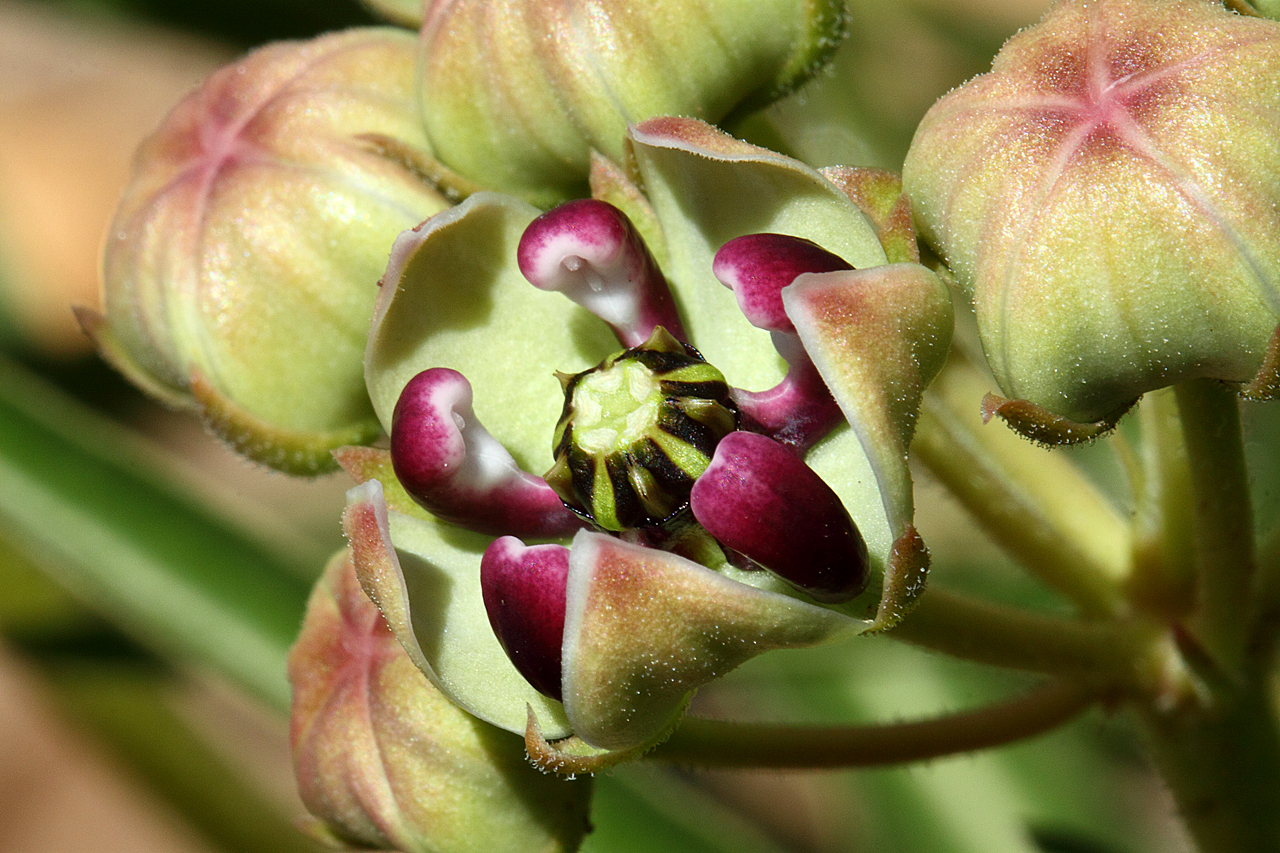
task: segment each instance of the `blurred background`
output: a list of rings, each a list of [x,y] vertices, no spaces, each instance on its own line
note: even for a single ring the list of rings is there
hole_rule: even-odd
[[[258,469],[225,450],[191,418],[153,405],[97,360],[71,316],[71,305],[97,306],[102,235],[128,174],[133,149],[178,99],[218,66],[257,44],[375,21],[355,0],[0,0],[0,853],[287,851],[317,849],[291,826],[301,809],[291,786],[282,657],[299,621],[310,582],[340,543],[339,516],[347,481],[340,475],[307,482]],[[791,774],[683,772],[657,766],[624,769],[599,780],[591,850],[787,851],[1165,853],[1183,848],[1166,799],[1142,761],[1124,722],[1098,713],[1026,746],[904,770]],[[789,111],[819,106],[841,119],[809,138],[788,140],[811,159],[898,165],[918,119],[938,95],[985,68],[1004,38],[1041,15],[1047,0],[849,0],[855,29],[834,70],[771,116],[775,132],[787,138]],[[766,656],[699,697],[702,712],[757,719],[888,721],[966,707],[1009,694],[1025,680],[940,660],[881,639],[797,656]],[[926,483],[920,524],[946,582],[1052,608],[1052,596],[1012,571]]]

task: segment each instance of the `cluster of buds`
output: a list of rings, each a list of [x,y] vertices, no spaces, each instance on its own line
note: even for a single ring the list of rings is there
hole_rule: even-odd
[[[1066,0],[1003,49],[991,71],[943,98],[923,120],[899,180],[890,174],[848,167],[819,170],[734,138],[712,125],[792,88],[812,74],[843,33],[839,0],[762,0],[745,17],[737,0],[632,4],[530,0],[374,0],[388,15],[421,31],[370,28],[261,49],[184,100],[146,144],[107,243],[105,316],[82,311],[81,321],[120,370],[167,402],[194,408],[245,455],[286,471],[317,472],[337,461],[356,479],[343,520],[350,546],[321,579],[292,661],[296,763],[305,801],[339,842],[410,850],[573,849],[583,836],[588,787],[542,776],[523,762],[524,746],[546,767],[595,767],[641,754],[673,732],[695,690],[757,654],[893,627],[921,594],[929,557],[917,533],[907,456],[925,388],[942,369],[952,341],[952,291],[919,257],[912,215],[971,301],[990,368],[1025,431],[1042,440],[1093,434],[1112,425],[1144,392],[1193,378],[1224,379],[1255,398],[1280,393],[1280,144],[1280,26],[1200,0]]]

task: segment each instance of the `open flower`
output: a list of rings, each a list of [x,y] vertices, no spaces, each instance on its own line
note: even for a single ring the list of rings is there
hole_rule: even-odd
[[[940,367],[952,332],[947,288],[911,257],[909,214],[890,175],[847,169],[821,173],[690,119],[656,119],[631,129],[632,180],[600,160],[592,178],[596,197],[543,213],[516,199],[482,192],[399,238],[384,279],[365,361],[370,398],[391,436],[390,452],[356,448],[339,455],[362,485],[352,490],[344,522],[363,584],[419,667],[460,706],[494,725],[523,733],[533,718],[546,738],[575,734],[592,747],[629,753],[660,741],[678,720],[693,689],[764,650],[809,645],[897,622],[920,591],[928,557],[914,529],[907,451],[922,390]]]

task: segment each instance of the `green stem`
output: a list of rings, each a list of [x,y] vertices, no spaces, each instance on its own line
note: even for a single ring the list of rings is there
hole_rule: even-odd
[[[1235,393],[1215,380],[1195,380],[1178,385],[1175,390],[1191,472],[1192,490],[1195,498],[1197,607],[1190,627],[1219,665],[1233,671],[1241,668],[1254,615],[1252,597],[1257,566],[1252,513],[1238,403]]]
[[[1280,850],[1280,730],[1268,696],[1270,686],[1263,666],[1249,673],[1249,678],[1226,689],[1215,689],[1208,704],[1164,710],[1152,705],[1139,707],[1139,716],[1145,730],[1153,758],[1174,795],[1184,819],[1201,853],[1273,853]]]
[[[670,739],[648,756],[657,760],[705,766],[751,768],[805,768],[870,767],[933,759],[1006,744],[1055,729],[1100,700],[1102,694],[1096,689],[1071,682],[1052,682],[1016,698],[971,711],[915,722],[865,726],[797,726],[727,722],[687,717]]]
[[[1133,573],[1130,584],[1130,598],[1144,611],[1170,621],[1184,619],[1194,606],[1196,561],[1194,537],[1196,510],[1189,464],[1175,395],[1170,388],[1147,394],[1137,413],[1141,426],[1142,441],[1133,489],[1135,498]]]
[[[1158,681],[1168,669],[1166,665],[1170,651],[1160,631],[1145,622],[1112,620],[1091,622],[1030,612],[984,601],[930,586],[910,615],[891,631],[891,637],[963,659],[1006,668],[1128,685],[1143,691],[1156,688]]]
[[[996,543],[1048,585],[1066,595],[1088,615],[1110,615],[1122,607],[1121,583],[1128,573],[1131,539],[1125,522],[1093,484],[1066,457],[1036,447],[998,424],[982,424],[976,401],[981,399],[980,386],[966,372],[951,371],[936,393],[926,395],[912,451],[973,516]]]

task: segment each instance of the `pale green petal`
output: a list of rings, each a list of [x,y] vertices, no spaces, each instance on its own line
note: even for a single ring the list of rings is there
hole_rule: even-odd
[[[773,649],[810,646],[865,629],[865,623],[785,595],[755,589],[677,555],[632,544],[586,530],[576,535],[571,551],[565,627],[564,672],[565,709],[576,735],[593,746],[615,750],[650,745],[664,738],[680,716],[692,691],[761,653]]]
[[[412,517],[387,509],[378,480],[371,480],[350,490],[344,524],[362,586],[375,602],[412,659],[431,681],[460,707],[491,724],[520,734],[525,731],[529,707],[533,708],[549,739],[570,734],[561,704],[537,692],[512,665],[490,627],[480,588],[480,558],[492,537],[464,531],[437,521]]]
[[[795,160],[740,141],[704,123],[692,119],[666,118],[646,122],[631,130],[634,155],[644,187],[663,226],[670,259],[667,272],[695,346],[737,387],[758,391],[776,384],[785,372],[767,333],[751,326],[739,310],[732,292],[715,279],[711,271],[715,253],[723,243],[745,234],[768,232],[789,234],[810,239],[859,268],[885,264],[886,256],[867,217],[844,193],[812,169]]]
[[[559,294],[540,291],[522,277],[515,259],[520,236],[539,211],[522,201],[489,193],[478,193],[397,239],[380,293],[365,359],[366,381],[378,416],[388,430],[398,394],[415,374],[435,366],[457,369],[472,383],[476,416],[527,471],[540,474],[552,465],[552,436],[564,399],[555,371],[576,372],[589,368],[620,347],[606,325]]]

